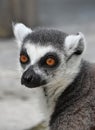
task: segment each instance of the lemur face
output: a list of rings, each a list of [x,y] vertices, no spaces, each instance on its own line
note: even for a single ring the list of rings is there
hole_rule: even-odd
[[[56,70],[57,72],[60,65],[61,60],[60,55],[60,53],[57,53],[55,48],[54,48],[51,46],[43,46],[35,45],[33,42],[32,44],[27,42],[28,43],[25,43],[20,52],[20,59],[19,57],[20,63],[24,71],[23,75],[22,76],[21,83],[28,87],[38,87],[44,85],[51,82],[50,81],[51,79],[52,81],[56,74]]]
[[[21,84],[25,85],[26,87],[33,88],[43,86],[47,86],[57,81],[61,78],[64,78],[69,75],[68,71],[69,72],[73,73],[74,70],[75,72],[80,61],[82,53],[83,53],[85,45],[85,41],[83,35],[80,33],[76,35],[68,35],[64,33],[61,31],[49,29],[40,29],[32,31],[31,29],[20,23],[17,24],[15,24],[13,28],[14,34],[19,44],[20,49],[19,60],[21,67],[23,70],[21,80]]]

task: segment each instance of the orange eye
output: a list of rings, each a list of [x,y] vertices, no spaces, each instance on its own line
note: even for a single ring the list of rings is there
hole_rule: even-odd
[[[55,59],[51,58],[49,58],[46,60],[46,64],[50,66],[56,65],[55,64]]]
[[[23,64],[24,63],[28,62],[28,57],[24,55],[22,55],[20,56],[20,60]]]

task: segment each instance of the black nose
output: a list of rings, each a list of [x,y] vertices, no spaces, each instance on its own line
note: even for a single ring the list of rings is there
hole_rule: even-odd
[[[23,73],[21,80],[21,84],[25,85],[27,87],[31,88],[38,87],[46,83],[45,80],[41,80],[41,77],[33,71],[34,70],[30,67],[28,70]]]

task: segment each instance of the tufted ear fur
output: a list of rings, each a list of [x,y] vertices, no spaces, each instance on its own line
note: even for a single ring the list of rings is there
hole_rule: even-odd
[[[84,51],[86,42],[84,36],[80,31],[77,35],[70,35],[66,37],[65,42],[65,46],[64,44],[66,53],[67,56],[76,55],[81,55]]]
[[[14,24],[13,22],[12,26],[13,24],[13,32],[16,39],[20,46],[21,46],[22,42],[23,44],[23,39],[30,33],[32,32],[31,28],[29,28],[23,24],[22,23],[18,23]]]

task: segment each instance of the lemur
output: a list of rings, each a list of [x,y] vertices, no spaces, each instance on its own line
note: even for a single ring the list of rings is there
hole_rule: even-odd
[[[16,38],[20,47],[20,54],[19,59],[21,66],[23,70],[21,80],[21,84],[32,89],[40,87],[42,89],[45,96],[49,113],[49,115],[48,124],[46,129],[53,130],[95,130],[95,65],[84,60],[83,59],[83,54],[86,47],[86,41],[83,34],[80,32],[76,34],[71,34],[71,35],[59,30],[53,29],[41,28],[32,30],[32,29],[28,27],[21,23],[17,23],[13,25],[13,31]]]

